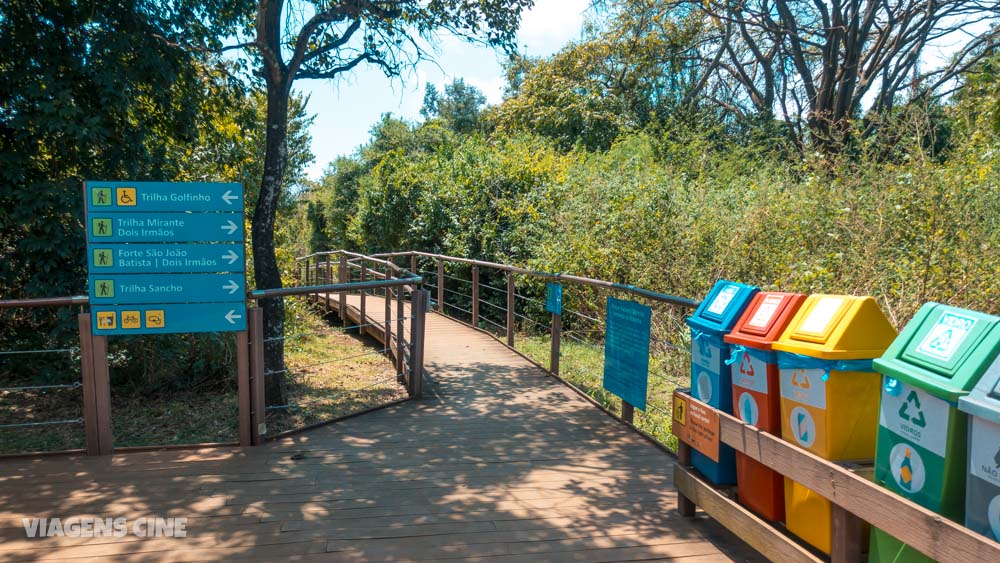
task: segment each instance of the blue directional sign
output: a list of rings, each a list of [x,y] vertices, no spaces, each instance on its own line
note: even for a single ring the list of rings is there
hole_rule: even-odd
[[[647,392],[649,357],[651,309],[643,304],[608,297],[607,312],[603,387],[640,410],[645,410]]]
[[[111,213],[100,211],[91,211],[88,218],[88,242],[92,244],[110,242],[230,242],[243,241],[244,237],[242,219],[242,214],[215,213]]]
[[[88,181],[84,184],[90,300],[95,334],[105,335],[232,331],[241,331],[246,329],[246,292],[244,238],[244,193],[241,185],[233,183],[192,183]]]
[[[106,274],[121,273],[136,274],[152,272],[167,273],[243,272],[245,268],[244,263],[244,246],[238,243],[222,244],[125,244],[117,243],[104,245],[95,243],[88,255],[88,271],[92,274]]]
[[[138,212],[163,212],[167,211],[188,212],[241,212],[244,206],[242,185],[237,183],[188,183],[152,182],[96,182],[88,182],[87,188],[88,208],[94,213],[104,210],[133,213]]]
[[[99,305],[91,305],[91,311],[95,332],[104,335],[125,335],[239,331],[246,330],[246,310],[245,303],[235,303],[157,304],[144,304],[109,306]]]
[[[562,287],[560,284],[550,283],[546,283],[546,297],[545,308],[547,312],[558,315],[561,315],[562,307]]]
[[[190,274],[171,276],[166,276],[155,274],[111,274],[106,276],[90,275],[90,296],[93,304],[175,303],[216,301],[220,302],[245,301],[245,277],[241,274]]]

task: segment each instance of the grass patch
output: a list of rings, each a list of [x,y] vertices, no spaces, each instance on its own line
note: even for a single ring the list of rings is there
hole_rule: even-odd
[[[404,386],[397,382],[397,372],[392,362],[383,352],[383,344],[368,336],[360,337],[320,323],[310,324],[307,335],[289,339],[286,346],[286,362],[288,369],[288,408],[280,411],[271,411],[268,415],[268,431],[273,434],[336,418],[405,398],[407,394]]]
[[[635,425],[675,451],[678,441],[671,433],[672,394],[675,389],[689,387],[689,368],[690,356],[685,350],[665,349],[651,353],[646,412],[636,410]],[[616,413],[621,413],[621,399],[603,388],[604,349],[602,344],[586,343],[564,338],[560,343],[560,377],[584,392],[603,406]],[[544,367],[549,365],[551,337],[519,334],[515,340],[515,348]]]

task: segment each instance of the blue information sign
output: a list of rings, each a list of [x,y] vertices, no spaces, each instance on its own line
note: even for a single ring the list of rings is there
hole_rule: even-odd
[[[93,210],[88,216],[88,241],[91,245],[108,242],[230,242],[243,241],[243,232],[242,215],[223,213],[109,213]]]
[[[104,245],[95,242],[88,254],[88,271],[92,274],[136,274],[152,272],[168,273],[244,272],[244,246],[238,243],[218,244],[125,244],[117,243]]]
[[[562,307],[562,287],[560,284],[552,283],[546,283],[546,299],[545,308],[547,312],[558,315],[561,315]]]
[[[233,183],[186,183],[89,181],[84,184],[88,249],[87,253],[92,321],[95,334],[113,335],[231,331],[246,330],[246,292],[244,238],[244,193],[241,185]]]
[[[156,304],[141,304],[112,306],[92,305],[91,310],[95,331],[103,335],[126,335],[237,331],[246,330],[246,309],[245,302],[228,303]]]
[[[607,304],[607,313],[603,383],[604,388],[618,396],[636,408],[644,411],[646,407],[649,359],[651,308],[641,304],[609,297]]]
[[[115,274],[104,276],[92,274],[90,278],[90,294],[92,304],[170,303],[245,301],[246,288],[243,273],[235,274],[181,274],[166,276],[155,274]]]
[[[115,182],[93,181],[87,183],[87,207],[92,214],[104,211],[132,213],[174,211],[181,212],[242,212],[244,206],[242,185],[237,183],[212,183],[130,182]]]

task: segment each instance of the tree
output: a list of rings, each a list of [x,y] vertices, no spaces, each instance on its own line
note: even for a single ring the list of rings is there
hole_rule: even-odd
[[[469,2],[465,0],[373,0],[311,1],[260,0],[256,6],[252,40],[224,48],[244,49],[253,56],[256,74],[264,79],[267,93],[266,134],[263,173],[259,197],[254,211],[251,230],[256,286],[260,288],[281,288],[281,280],[275,252],[274,226],[288,162],[288,106],[293,82],[302,79],[335,79],[363,63],[377,65],[388,77],[399,76],[403,69],[429,56],[421,40],[432,39],[432,32],[443,31],[507,50],[512,48],[522,10],[532,5],[534,0],[497,0],[489,2]],[[265,362],[270,372],[281,372],[284,365],[283,333],[284,305],[281,299],[263,300],[265,331]],[[266,386],[267,402],[272,405],[285,403],[284,377],[270,377]]]
[[[579,144],[589,150],[606,150],[624,132],[641,129],[654,122],[660,122],[677,113],[694,114],[697,109],[691,104],[678,111],[697,77],[690,67],[687,54],[700,29],[700,18],[669,17],[662,3],[655,0],[632,0],[601,23],[590,22],[585,28],[583,40],[570,44],[548,59],[515,58],[508,62],[506,100],[491,111],[490,120],[503,131],[526,129],[553,139],[565,151]]]
[[[480,90],[465,83],[464,79],[460,78],[445,86],[444,95],[439,94],[433,83],[426,86],[423,105],[419,113],[427,119],[436,118],[442,119],[453,132],[462,135],[473,133],[479,126],[482,109],[486,102],[486,98]]]
[[[689,96],[706,98],[735,114],[781,112],[792,137],[801,144],[807,138],[824,151],[838,151],[849,136],[851,120],[859,118],[870,100],[870,126],[909,100],[947,95],[958,77],[970,69],[1000,40],[1000,5],[994,0],[938,0],[926,2],[907,0],[739,0],[674,0],[664,5],[671,14],[700,15],[705,28],[700,38],[691,45],[690,56],[702,77]],[[940,41],[955,41],[967,39],[944,65],[928,65],[928,47]],[[648,5],[647,0],[626,0],[619,9],[632,9],[635,4]],[[985,33],[971,35],[977,27],[985,28]]]

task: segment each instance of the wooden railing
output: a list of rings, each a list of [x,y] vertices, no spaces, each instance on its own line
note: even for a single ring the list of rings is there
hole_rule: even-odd
[[[1000,544],[893,493],[873,482],[857,468],[871,466],[863,460],[847,465],[825,460],[791,443],[753,427],[726,413],[719,412],[721,441],[775,471],[809,488],[830,501],[832,506],[832,552],[829,559],[837,563],[863,561],[865,526],[874,525],[938,561],[1000,561]],[[818,562],[828,559],[732,500],[732,489],[715,487],[703,480],[690,463],[690,447],[678,442],[674,479],[678,494],[678,509],[683,516],[693,517],[699,507],[772,561]],[[505,273],[506,287],[505,324],[497,339],[514,350],[517,294],[514,275],[566,283],[624,293],[685,310],[696,308],[697,302],[628,285],[571,275],[540,272],[508,265],[421,252],[399,252],[372,255],[366,259],[409,259],[409,272],[420,274],[418,260],[432,260],[434,284],[425,283],[436,290],[436,312],[448,315],[445,266],[450,263],[469,265],[470,302],[469,321],[458,319],[476,328],[480,328],[480,308],[481,270],[490,269]],[[625,402],[619,412],[613,412],[595,401],[582,390],[574,387],[582,395],[607,413],[667,450],[672,449],[635,425],[633,408]],[[548,371],[558,379],[562,326],[558,315],[553,315],[551,327],[551,355]]]
[[[398,307],[397,328],[394,332],[387,322],[383,328],[385,341],[396,343],[387,352],[404,381],[409,397],[420,397],[424,372],[422,357],[426,293],[420,289],[421,279],[399,269],[388,268],[370,281],[364,273],[361,281],[348,281],[332,283],[329,277],[323,281],[314,275],[309,277],[308,282],[294,287],[250,291],[247,296],[250,301],[298,296],[320,296],[328,300],[335,294],[342,304],[349,293],[361,292],[363,304],[366,292],[381,290],[388,296],[393,290]],[[31,309],[47,307],[80,307],[77,317],[81,380],[71,385],[43,385],[30,387],[35,390],[51,387],[82,387],[82,418],[73,420],[23,423],[8,425],[12,427],[64,423],[83,423],[86,447],[82,451],[89,455],[106,455],[116,451],[128,451],[148,448],[115,448],[113,442],[107,336],[93,334],[87,295],[34,299],[0,300],[0,309]],[[281,435],[268,436],[266,426],[264,347],[263,315],[260,308],[249,307],[247,331],[236,332],[236,365],[238,404],[238,442],[209,444],[213,446],[226,445],[253,446]],[[402,302],[406,294],[412,295],[410,338],[403,329]],[[57,452],[30,452],[34,455],[40,453],[71,453],[79,450],[65,450]],[[186,444],[182,447],[203,446],[207,444]],[[386,308],[393,301],[386,298]],[[368,257],[354,255],[356,260]],[[341,261],[342,272],[347,269]]]

